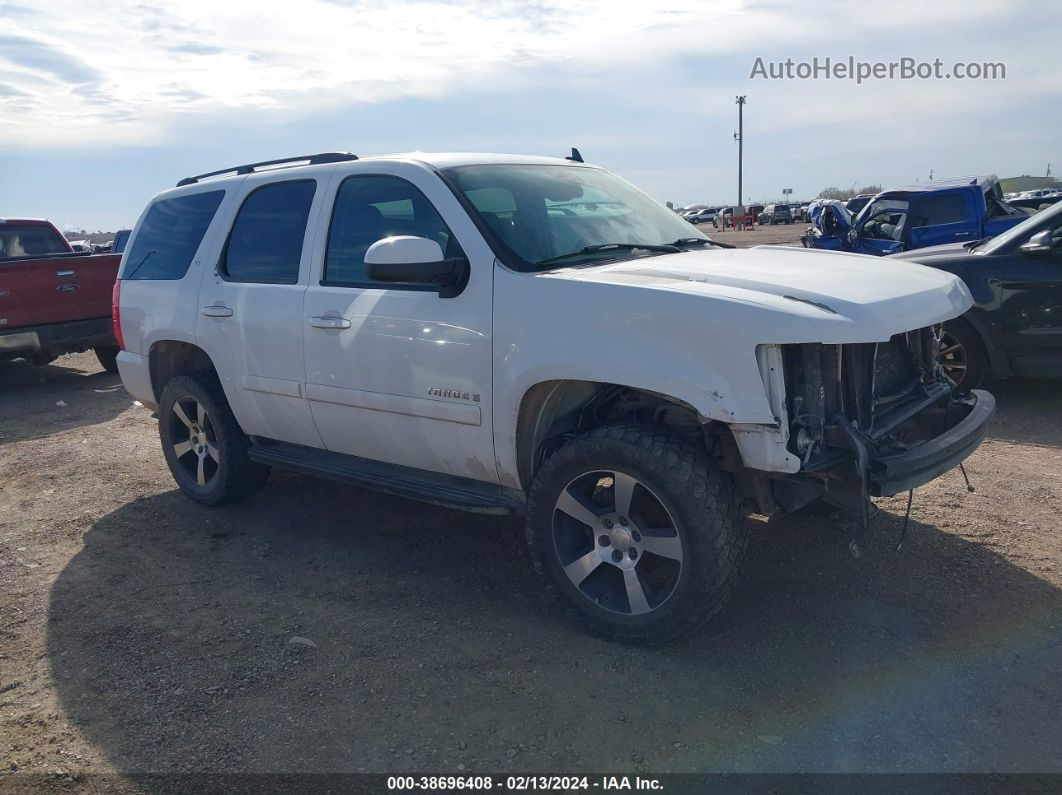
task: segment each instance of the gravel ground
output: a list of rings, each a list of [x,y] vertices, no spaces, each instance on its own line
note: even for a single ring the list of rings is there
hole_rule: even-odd
[[[0,364],[0,771],[15,786],[25,771],[63,778],[89,772],[262,771],[484,772],[663,771],[1062,771],[1062,404],[1057,383],[1013,382],[994,385],[1001,408],[990,438],[967,464],[976,493],[954,471],[916,493],[907,542],[895,552],[905,498],[887,500],[855,556],[837,516],[750,520],[756,544],[742,591],[726,623],[661,650],[641,650],[598,642],[568,625],[531,574],[517,520],[468,515],[282,473],[259,495],[243,505],[207,510],[180,497],[165,467],[152,420],[89,355],[70,356],[36,370],[21,362]]]

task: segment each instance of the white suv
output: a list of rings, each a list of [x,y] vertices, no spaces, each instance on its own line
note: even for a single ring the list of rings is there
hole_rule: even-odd
[[[153,199],[135,226],[114,292],[118,363],[126,389],[157,412],[164,456],[180,488],[195,501],[213,506],[248,496],[263,485],[273,465],[477,512],[524,512],[534,561],[577,618],[603,637],[642,643],[664,642],[714,617],[731,595],[747,546],[746,512],[775,513],[824,499],[867,520],[870,497],[906,491],[957,465],[979,444],[995,405],[988,392],[954,395],[936,360],[939,324],[966,311],[972,299],[957,277],[921,265],[839,253],[780,248],[737,250],[714,243],[670,211],[606,170],[568,159],[472,154],[415,154],[366,158],[330,153],[243,166],[186,179]]]

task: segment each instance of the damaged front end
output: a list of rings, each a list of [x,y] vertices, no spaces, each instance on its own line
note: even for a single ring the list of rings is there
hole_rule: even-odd
[[[979,389],[965,395],[956,395],[938,363],[939,325],[895,335],[886,342],[833,345],[823,344],[796,344],[782,346],[789,426],[789,450],[802,460],[800,472],[774,484],[775,499],[785,510],[795,510],[819,497],[860,517],[864,525],[869,517],[870,497],[889,496],[920,486],[959,465],[981,443],[996,406],[993,396]]]

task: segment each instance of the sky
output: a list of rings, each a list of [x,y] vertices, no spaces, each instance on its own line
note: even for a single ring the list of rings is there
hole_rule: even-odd
[[[301,0],[296,3],[178,0],[165,4],[126,0],[0,0],[0,217],[47,217],[65,229],[112,230],[132,225],[149,199],[185,176],[247,162],[313,152],[489,151],[562,156],[577,145],[586,160],[616,171],[662,202],[734,203],[737,199],[736,95],[744,95],[744,192],[746,201],[775,200],[789,187],[795,200],[813,198],[822,188],[902,184],[964,174],[1037,175],[1061,173],[1062,71],[1054,57],[1062,24],[1062,4],[1054,0],[893,0],[889,3],[753,0],[703,0],[694,3],[611,0],[365,0]],[[766,64],[813,59],[942,62],[945,73],[958,61],[1004,63],[1006,78],[905,80],[769,79],[751,75],[758,57]]]

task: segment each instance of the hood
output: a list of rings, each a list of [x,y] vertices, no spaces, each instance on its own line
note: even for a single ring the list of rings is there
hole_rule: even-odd
[[[881,341],[897,333],[935,324],[960,315],[973,304],[967,288],[956,276],[912,262],[839,252],[774,246],[747,249],[711,249],[650,257],[595,267],[570,268],[548,273],[548,277],[676,292],[759,307],[770,312],[763,318],[789,328],[786,337],[808,337],[803,341],[837,342]]]

